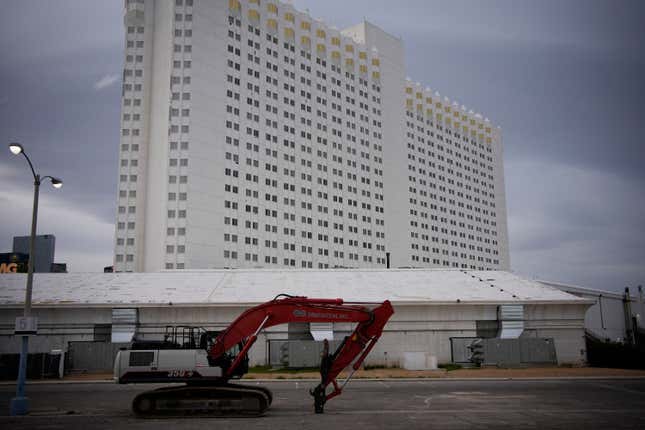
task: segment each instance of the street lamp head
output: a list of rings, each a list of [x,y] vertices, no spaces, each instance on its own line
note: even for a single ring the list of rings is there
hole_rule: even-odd
[[[18,143],[10,143],[9,146],[10,151],[15,155],[18,155],[23,152],[23,147]]]
[[[62,180],[61,180],[57,178],[53,178],[52,176],[51,181],[51,182],[54,188],[59,189],[61,188],[63,184]]]

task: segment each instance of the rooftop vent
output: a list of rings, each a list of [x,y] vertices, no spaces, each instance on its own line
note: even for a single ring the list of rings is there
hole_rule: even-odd
[[[512,339],[520,337],[524,328],[524,316],[523,305],[500,305],[498,308],[498,312],[499,328],[498,337],[502,339]]]

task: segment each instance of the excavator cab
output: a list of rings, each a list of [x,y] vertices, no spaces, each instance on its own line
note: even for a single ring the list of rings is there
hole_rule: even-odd
[[[129,349],[136,350],[161,349],[161,350],[174,349],[197,349],[204,334],[209,333],[200,327],[188,326],[173,326],[169,325],[165,327],[163,340],[134,340]]]
[[[243,349],[244,347],[244,342],[240,342],[231,348],[224,354],[216,358],[209,356],[208,361],[210,366],[214,366],[221,367],[223,372],[225,373]],[[202,331],[199,340],[199,348],[208,351],[210,350],[221,331]],[[248,367],[249,360],[248,355],[246,353],[239,366],[235,368],[231,376],[232,379],[239,379],[248,372],[249,366]]]

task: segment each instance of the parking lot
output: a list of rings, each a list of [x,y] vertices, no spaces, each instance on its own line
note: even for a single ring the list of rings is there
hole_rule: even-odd
[[[24,417],[8,417],[9,402],[16,388],[12,385],[0,385],[0,427],[16,429],[45,428],[49,429],[76,428],[80,429],[127,428],[155,429],[166,428],[273,429],[293,428],[337,430],[354,428],[415,429],[557,428],[570,430],[576,428],[645,428],[645,379],[555,379],[533,380],[388,380],[352,381],[340,397],[330,400],[323,415],[314,414],[309,389],[316,383],[312,381],[283,381],[255,382],[271,389],[274,394],[274,403],[266,416],[250,419],[195,418],[143,419],[134,417],[130,411],[130,402],[135,395],[157,385],[119,385],[108,383],[49,383],[29,384],[26,389],[31,402],[31,415]]]

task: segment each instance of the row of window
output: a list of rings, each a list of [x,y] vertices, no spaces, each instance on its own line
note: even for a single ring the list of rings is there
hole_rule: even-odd
[[[494,173],[492,151],[490,144],[486,147],[473,141],[474,147],[469,138],[440,125],[435,126],[433,121],[424,119],[421,115],[414,116],[410,111],[405,114],[412,119],[407,121],[408,158],[411,163],[408,168],[414,175],[409,176],[410,212],[412,219],[409,225],[415,229],[420,227],[417,219],[421,220],[421,234],[424,240],[428,240],[429,236],[422,233],[428,229],[428,225],[423,223],[423,219],[431,218],[432,224],[429,230],[446,237],[441,239],[441,243],[448,244],[448,237],[452,236],[497,245],[497,231],[471,224],[458,221],[457,216],[488,225],[496,226],[496,211],[489,211],[487,207],[495,208],[494,186],[476,177],[479,175],[493,182],[494,175],[479,172],[478,168],[481,167]],[[497,255],[498,250],[450,240],[453,247],[452,256],[464,259],[492,262],[491,258],[457,253],[455,249],[459,247]],[[413,253],[420,248],[418,243],[411,241],[412,261],[439,264],[439,259],[428,256],[420,256]],[[435,225],[439,223],[448,224],[475,231],[486,236],[468,234]],[[460,267],[474,266],[466,261],[454,261],[442,260],[441,264],[445,266]],[[445,206],[432,203],[434,199],[472,212],[456,211]],[[421,244],[421,250],[430,253],[431,247]],[[429,193],[423,188],[417,189],[417,184],[431,188]],[[439,242],[440,236],[431,236],[432,242]],[[419,233],[412,229],[411,234],[412,238],[418,237]],[[423,210],[416,210],[417,206],[430,209],[430,213]],[[452,136],[464,142],[463,148],[458,141],[453,141]],[[431,252],[438,254],[439,248],[433,247]],[[451,219],[440,215],[450,212]],[[431,157],[426,165],[425,156]],[[435,188],[439,191],[439,195],[432,192]],[[481,199],[479,194],[492,200]],[[454,156],[458,161],[453,161],[449,156]],[[462,165],[460,161],[462,157],[466,164]],[[448,251],[442,249],[442,254],[446,255]],[[417,192],[422,198],[417,201]],[[443,172],[447,172],[449,176],[445,177]],[[438,159],[437,164],[431,159]],[[449,157],[443,156],[444,151]],[[425,177],[431,178],[427,182]],[[421,155],[415,156],[415,152]]]
[[[229,26],[234,29],[236,27],[241,28],[241,21],[238,17],[229,16],[228,18]],[[309,51],[311,48],[311,44],[301,43],[302,47],[307,50],[301,51],[301,56],[311,61],[311,54]],[[261,36],[261,30],[249,22],[247,35],[252,36],[252,35]],[[322,59],[327,55],[326,51],[317,51],[316,54],[318,63],[322,62],[325,67],[326,65],[326,60]],[[267,32],[266,37],[268,42],[273,42],[276,46],[278,43],[278,38]],[[356,50],[353,45],[347,45],[345,52],[353,54]],[[238,41],[240,41],[239,34],[229,31],[229,37],[233,38]],[[288,42],[285,42],[285,49],[289,49],[293,52],[295,52],[294,46],[289,44]],[[375,58],[369,63],[373,66],[378,67],[379,63],[378,59]],[[348,70],[346,73],[347,78],[355,79],[355,75]],[[332,71],[336,71],[340,74],[340,67],[332,64]],[[249,44],[249,46],[259,49],[259,44]],[[334,61],[340,62],[340,57],[337,58],[332,55],[333,62]],[[368,60],[360,55],[359,56],[359,61]],[[332,39],[332,45],[335,45],[333,37]],[[360,72],[366,75],[366,70]],[[288,23],[283,23],[287,26],[292,25]],[[353,64],[348,68],[353,69]]]
[[[330,254],[335,258],[342,259],[346,258],[344,252],[340,251],[334,251],[331,253],[326,249],[318,248],[318,255],[322,257],[330,257]],[[238,251],[224,249],[223,254],[224,258],[227,259],[237,260],[238,259]],[[255,262],[262,261],[258,254],[250,253],[244,253],[243,260],[251,262]],[[264,259],[265,264],[278,264],[278,257],[266,255]],[[296,266],[296,259],[283,258],[283,265],[288,266]],[[347,253],[347,258],[351,261],[357,261],[361,260],[359,254],[353,253]],[[375,260],[372,255],[362,255],[362,262],[371,263]],[[302,268],[313,268],[313,262],[311,261],[302,260]],[[385,258],[377,257],[376,260],[377,264],[385,264]],[[318,263],[318,268],[329,268],[329,263]],[[240,252],[239,257],[241,260],[242,256]]]
[[[175,18],[175,38],[173,60],[173,72],[170,78],[171,94],[171,101],[168,114],[170,119],[169,134],[170,140],[169,144],[170,154],[168,160],[168,167],[171,168],[170,173],[175,173],[176,168],[180,168],[179,175],[172,174],[168,175],[168,184],[188,184],[188,177],[185,173],[189,162],[186,156],[190,145],[187,139],[190,132],[189,118],[191,113],[189,104],[191,99],[190,87],[192,83],[191,71],[192,63],[190,56],[192,52],[192,28],[181,28],[192,20],[192,15],[176,13]],[[181,189],[177,191],[171,189],[167,194],[167,218],[166,241],[167,269],[184,269],[184,262],[180,261],[173,262],[168,260],[180,258],[186,251],[186,244],[177,242],[186,235],[186,227],[182,225],[185,221],[187,214],[185,203],[188,199],[188,193]],[[181,154],[174,152],[181,150]]]

